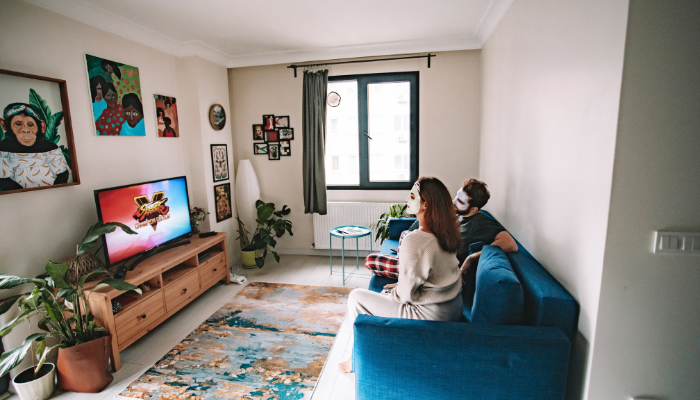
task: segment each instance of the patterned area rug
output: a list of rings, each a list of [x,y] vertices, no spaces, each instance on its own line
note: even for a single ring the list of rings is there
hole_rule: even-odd
[[[310,398],[346,312],[346,303],[350,288],[318,287],[254,282],[250,284],[182,341],[122,392],[120,396],[143,399],[277,399],[281,400]]]

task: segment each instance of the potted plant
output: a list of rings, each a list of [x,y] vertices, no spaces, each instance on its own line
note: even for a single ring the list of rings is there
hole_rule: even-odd
[[[0,289],[13,289],[29,283],[34,286],[31,291],[11,296],[0,303],[0,314],[4,314],[14,306],[19,308],[20,314],[0,328],[0,336],[6,336],[18,325],[25,322],[30,325],[30,334],[19,347],[5,352],[0,357],[0,377],[18,365],[31,349],[33,366],[15,377],[15,385],[22,400],[43,399],[49,389],[39,390],[27,386],[51,385],[48,397],[53,390],[53,378],[46,378],[57,369],[59,377],[59,387],[69,391],[98,392],[108,385],[113,378],[106,370],[112,338],[106,328],[97,326],[89,306],[88,297],[83,288],[89,278],[104,277],[94,289],[110,286],[119,290],[142,292],[135,286],[115,278],[103,267],[84,273],[78,270],[78,262],[73,266],[75,279],[71,280],[68,273],[70,266],[67,262],[57,263],[48,261],[45,267],[46,272],[34,278],[24,278],[0,273]],[[76,251],[76,259],[95,245],[100,235],[112,232],[118,227],[128,234],[137,234],[122,223],[104,223],[98,222],[90,228]],[[59,348],[57,367],[45,363],[48,353],[55,348]],[[33,316],[39,318],[38,327],[43,332],[32,334],[30,320]]]
[[[375,240],[380,240],[380,246],[389,236],[389,218],[399,218],[408,216],[405,211],[408,205],[404,204],[395,204],[389,207],[389,211],[382,214],[378,220],[370,226],[372,229],[376,229]]]
[[[275,250],[276,242],[275,238],[280,238],[287,232],[292,235],[292,225],[291,221],[281,218],[288,215],[291,211],[285,204],[281,210],[276,211],[274,203],[266,203],[261,200],[256,200],[257,219],[256,217],[257,227],[251,239],[248,238],[249,232],[242,221],[237,217],[239,228],[238,233],[241,246],[241,257],[244,268],[263,267],[268,251],[272,254],[278,263],[280,258]]]
[[[190,218],[192,229],[192,233],[195,234],[199,233],[198,225],[206,219],[206,217],[209,213],[204,208],[198,207],[192,207],[190,210]]]

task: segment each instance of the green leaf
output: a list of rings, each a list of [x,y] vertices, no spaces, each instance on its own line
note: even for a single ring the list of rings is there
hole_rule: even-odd
[[[5,132],[3,127],[0,124],[0,141],[4,140],[5,136]]]
[[[40,119],[48,123],[50,119],[51,115],[51,111],[47,103],[42,98],[34,89],[30,88],[29,99],[29,104],[32,105],[35,110],[39,113]]]
[[[66,163],[70,166],[71,165],[71,161],[69,152],[67,148],[63,145],[60,145],[61,152],[62,152],[65,159],[66,159]]]
[[[279,263],[280,259],[279,254],[278,256],[277,252],[271,250],[271,254],[272,253],[275,260]]]
[[[18,295],[12,296],[4,300],[0,306],[0,315],[1,315],[8,311],[16,302],[19,298],[23,296],[23,294]]]
[[[62,122],[63,116],[63,112],[61,111],[53,115],[47,123],[47,131],[46,129],[47,136],[50,135],[50,139],[53,143],[57,144],[60,139],[60,135],[58,135],[58,128]],[[46,138],[49,139],[49,137]]]
[[[21,314],[14,319],[8,322],[4,325],[0,327],[0,336],[5,336],[10,333],[15,326],[24,321],[25,317],[30,314],[34,310],[24,310]]]
[[[51,321],[49,319],[43,318],[37,323],[37,327],[42,330],[51,332],[51,326],[49,325]]]
[[[127,226],[118,222],[113,222],[103,223],[99,221],[90,228],[80,244],[77,254],[78,256],[95,245],[100,236],[115,231],[117,227],[121,228],[125,233],[133,235],[138,234]]]
[[[87,274],[83,275],[79,278],[79,287],[83,287],[86,281],[90,276],[101,273],[105,273],[110,274],[108,273],[110,272],[103,268],[99,268]]]
[[[0,274],[0,289],[11,289],[23,285],[23,284],[32,282],[36,283],[37,279],[22,278],[20,277],[4,274]]]
[[[274,203],[262,203],[257,209],[257,220],[266,222],[271,217],[273,213],[275,208]]]
[[[140,294],[143,292],[138,287],[128,283],[122,280],[114,278],[108,278],[101,281],[97,285],[94,290],[98,290],[100,288],[109,286],[121,291],[128,291],[132,290]]]
[[[56,263],[49,260],[45,267],[46,272],[51,276],[51,278],[54,282],[54,286],[57,288],[71,288],[72,286],[68,280],[66,276],[69,266],[68,262]]]
[[[258,268],[262,268],[264,265],[264,258],[262,257],[256,257],[255,259],[256,265]]]
[[[43,340],[49,335],[46,333],[39,333],[28,336],[20,346],[12,350],[3,353],[0,359],[0,376],[6,375],[11,370],[22,362],[28,351],[31,347],[32,342],[38,339]]]

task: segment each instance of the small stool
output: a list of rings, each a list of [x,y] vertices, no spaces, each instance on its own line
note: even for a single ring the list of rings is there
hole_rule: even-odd
[[[359,269],[359,238],[369,236],[370,238],[370,252],[372,252],[372,232],[370,228],[362,226],[348,225],[344,226],[340,226],[330,229],[330,272],[333,276],[332,261],[332,238],[337,237],[342,239],[341,257],[342,261],[342,268],[343,284],[344,286],[347,279],[354,274],[362,276],[371,276],[371,274],[360,274],[354,271],[350,273],[346,278],[345,274],[344,253],[344,240],[355,238],[356,240],[356,270]],[[348,233],[343,232],[345,229]]]

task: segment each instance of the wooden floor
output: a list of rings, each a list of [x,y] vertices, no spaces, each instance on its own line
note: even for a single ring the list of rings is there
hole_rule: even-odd
[[[154,330],[121,353],[122,368],[114,374],[114,382],[100,393],[94,394],[86,394],[56,391],[52,399],[69,400],[89,400],[114,399],[124,389],[211,315],[229,301],[244,287],[233,283],[228,286],[217,284]],[[329,264],[329,257],[294,255],[282,255],[279,265],[269,256],[264,269],[240,270],[239,274],[248,274],[248,281],[298,284],[318,286],[343,286],[342,275],[330,275]],[[352,321],[345,320],[340,330],[312,397],[313,400],[353,400],[355,391],[354,374],[338,374],[337,364],[350,356],[352,345]],[[368,276],[351,276],[346,282],[345,286],[367,288],[369,281]],[[333,270],[340,272],[340,258],[333,257]],[[346,265],[346,272],[353,270],[355,260],[351,258]],[[367,274],[370,272],[361,264],[359,274]],[[11,400],[19,400],[18,396],[12,396]]]

